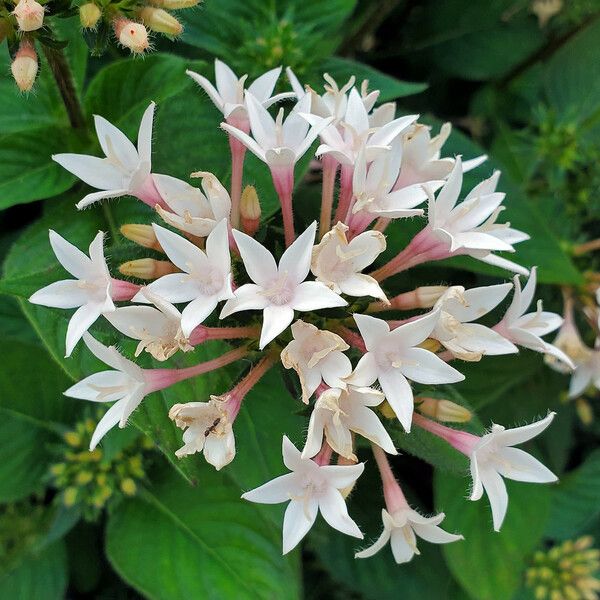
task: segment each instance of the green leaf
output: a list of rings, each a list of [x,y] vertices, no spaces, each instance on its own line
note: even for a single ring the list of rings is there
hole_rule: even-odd
[[[282,558],[280,532],[266,517],[262,509],[240,499],[238,489],[227,482],[224,476],[206,466],[203,475],[203,484],[197,488],[191,488],[171,471],[160,471],[152,477],[153,485],[138,498],[121,503],[109,519],[106,537],[106,551],[112,565],[125,580],[148,598],[165,600],[187,598],[291,599],[300,597],[300,584],[296,553]]]
[[[474,600],[509,600],[520,585],[522,573],[526,565],[524,558],[536,548],[543,534],[548,519],[550,502],[550,489],[546,486],[508,481],[507,486],[510,498],[507,516],[500,532],[493,532],[487,496],[476,502],[467,501],[464,496],[468,486],[466,479],[459,479],[437,471],[434,478],[434,486],[437,510],[445,512],[444,530],[463,533],[465,540],[443,546],[442,549],[451,572]]]
[[[600,33],[600,22],[597,18],[593,23],[581,31],[553,54],[544,67],[543,79],[546,95],[551,105],[565,118],[574,118],[581,123],[591,116],[600,111],[600,49],[598,45],[598,37]]]
[[[561,540],[569,539],[575,537],[598,521],[600,514],[600,450],[596,450],[588,456],[583,464],[563,478],[557,487],[553,496],[551,514],[546,532],[549,537]]]
[[[374,68],[350,59],[338,57],[333,57],[326,60],[320,67],[320,72],[330,74],[341,86],[352,76],[356,76],[356,84],[360,85],[363,80],[368,80],[370,90],[380,90],[380,95],[378,99],[378,103],[386,102],[398,98],[420,93],[427,88],[427,84],[402,81],[381,72]],[[318,91],[322,85],[323,81],[320,75],[314,83]]]
[[[65,596],[68,580],[68,568],[66,552],[64,542],[59,541],[37,553],[29,556],[14,570],[0,577],[0,597],[15,600],[62,600]]]

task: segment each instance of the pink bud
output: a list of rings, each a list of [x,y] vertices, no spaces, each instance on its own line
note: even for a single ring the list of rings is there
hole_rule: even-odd
[[[38,62],[37,55],[33,46],[29,41],[23,40],[11,65],[11,71],[17,85],[22,92],[30,91],[35,81],[38,69]]]
[[[146,28],[141,24],[125,18],[119,18],[114,21],[113,25],[115,33],[120,43],[125,47],[129,49],[134,53],[142,53],[149,48],[148,36]]]
[[[44,18],[44,7],[35,0],[19,0],[12,14],[14,15],[17,21],[20,31],[28,32],[36,30],[42,27]]]

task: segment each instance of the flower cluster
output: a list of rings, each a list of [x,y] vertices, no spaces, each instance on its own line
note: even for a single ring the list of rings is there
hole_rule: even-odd
[[[90,0],[79,5],[78,9],[81,28],[86,31],[87,40],[95,54],[101,52],[112,37],[119,45],[135,54],[142,54],[151,48],[150,32],[175,37],[182,33],[184,27],[171,12],[196,6],[201,0],[135,0],[128,3]],[[51,0],[41,3],[36,0],[19,0],[15,2],[2,0],[0,4],[0,43],[6,38],[12,58],[11,72],[19,89],[24,92],[30,91],[35,83],[39,66],[36,42],[42,47],[52,69],[56,69],[55,54],[63,42],[55,37],[53,22],[54,18],[63,18],[72,15],[71,5],[60,0]]]
[[[395,454],[395,426],[384,426],[379,415],[391,411],[407,434],[416,426],[440,438],[471,461],[472,500],[479,500],[485,491],[491,504],[494,529],[500,530],[509,502],[503,478],[540,483],[556,481],[556,477],[534,457],[515,446],[534,438],[551,424],[553,413],[535,423],[510,430],[495,424],[482,437],[438,423],[437,414],[460,424],[471,416],[458,406],[414,395],[420,385],[451,384],[465,379],[456,361],[477,361],[527,348],[551,356],[571,369],[571,358],[542,337],[561,326],[562,318],[537,306],[531,312],[537,274],[495,253],[510,251],[528,236],[500,220],[504,194],[496,190],[501,173],[495,172],[460,199],[463,173],[485,162],[485,156],[466,160],[441,156],[450,128],[447,123],[436,136],[414,116],[397,116],[393,102],[374,108],[379,94],[352,79],[340,87],[328,75],[323,95],[302,86],[288,69],[292,92],[272,96],[281,69],[270,71],[248,86],[223,63],[215,61],[216,86],[200,74],[189,72],[221,113],[231,149],[231,184],[228,190],[213,173],[198,172],[202,189],[172,177],[151,172],[152,103],[143,115],[136,145],[103,118],[96,116],[96,130],[105,157],[61,153],[53,159],[95,189],[78,203],[78,209],[107,198],[132,195],[151,207],[176,232],[159,224],[123,226],[126,237],[164,254],[165,260],[144,259],[121,267],[121,271],[153,280],[145,286],[112,277],[103,254],[104,233],[99,232],[86,254],[51,230],[50,242],[58,259],[73,278],[53,283],[32,295],[31,302],[64,309],[77,308],[67,329],[66,350],[68,356],[82,337],[88,349],[111,369],[87,377],[64,392],[70,397],[112,404],[91,437],[93,449],[112,426],[122,426],[148,394],[241,360],[253,365],[231,390],[173,406],[168,415],[184,433],[178,456],[200,454],[219,470],[235,459],[235,421],[247,392],[278,362],[298,375],[301,401],[311,408],[307,438],[301,450],[284,436],[283,461],[289,472],[242,495],[253,503],[288,503],[283,524],[283,551],[288,552],[302,540],[320,513],[333,528],[359,539],[364,535],[349,514],[345,500],[366,466],[357,457],[358,438],[369,440],[381,475],[385,503],[382,535],[372,546],[357,553],[358,558],[370,557],[388,542],[398,564],[418,554],[416,536],[432,543],[450,543],[462,537],[440,529],[444,514],[426,518],[409,506],[386,457]],[[516,272],[512,282],[468,289],[461,286],[420,287],[391,297],[385,286],[412,266],[463,255]],[[136,355],[145,351],[161,362],[213,339],[226,340],[231,348],[216,358],[185,368],[143,368],[88,333],[90,326],[102,316],[121,334],[138,341]],[[323,179],[319,224],[312,222],[297,235],[293,201],[297,163],[316,143]],[[243,189],[244,163],[247,149],[267,165],[282,208],[283,241],[276,226],[261,235],[259,198],[252,188]],[[388,251],[386,231],[410,217],[420,219],[424,226],[401,251]],[[491,327],[477,321],[494,311],[512,292],[512,299],[502,319]],[[278,107],[275,119],[267,109],[279,100],[294,101],[290,111]],[[385,251],[390,257],[372,267]],[[391,310],[395,320],[378,317]]]

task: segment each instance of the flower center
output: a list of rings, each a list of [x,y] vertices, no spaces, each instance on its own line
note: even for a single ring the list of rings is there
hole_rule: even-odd
[[[280,306],[288,304],[293,298],[295,285],[288,278],[287,273],[282,274],[269,285],[262,293],[272,304]]]

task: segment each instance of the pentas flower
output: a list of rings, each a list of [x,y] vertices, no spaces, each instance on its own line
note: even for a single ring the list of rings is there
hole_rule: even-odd
[[[347,389],[329,388],[322,392],[315,404],[310,418],[307,439],[302,454],[302,458],[311,458],[317,455],[322,446],[324,436],[328,445],[339,455],[356,462],[357,458],[353,452],[353,431],[381,447],[390,454],[398,454],[392,440],[376,414],[372,408],[381,404],[385,398],[384,394],[374,389],[349,386]]]
[[[425,517],[410,507],[392,471],[385,455],[379,448],[373,445],[373,450],[381,475],[386,506],[381,512],[384,529],[379,538],[369,547],[355,554],[355,558],[365,558],[372,557],[390,543],[392,553],[397,564],[401,564],[411,561],[414,556],[420,554],[417,545],[417,537],[429,542],[439,544],[446,544],[464,539],[462,535],[457,535],[449,533],[440,528],[439,524],[444,520],[445,514],[441,513],[432,517]]]
[[[506,515],[508,504],[508,496],[503,477],[521,482],[548,483],[557,481],[557,477],[538,460],[526,452],[513,447],[530,440],[546,430],[556,414],[551,412],[544,419],[522,427],[507,429],[500,425],[493,424],[490,432],[480,437],[469,433],[452,429],[434,422],[415,413],[414,422],[419,426],[444,439],[456,449],[469,457],[473,485],[470,500],[479,500],[485,491],[488,497],[492,511],[494,530],[499,531]]]
[[[307,404],[310,398],[324,380],[328,386],[343,388],[345,385],[343,379],[351,374],[352,368],[350,360],[343,352],[349,348],[348,344],[338,335],[330,331],[320,330],[312,324],[297,320],[291,327],[293,339],[281,352],[281,362],[286,369],[294,369],[299,377],[302,391],[302,401]]]
[[[550,354],[567,365],[570,369],[574,368],[573,362],[563,351],[542,339],[543,336],[559,328],[563,321],[559,314],[543,311],[542,301],[538,300],[536,312],[525,314],[534,299],[537,277],[537,268],[533,267],[525,288],[521,290],[520,276],[514,276],[514,293],[512,301],[503,319],[493,328],[498,333],[515,344],[545,354]]]
[[[504,299],[512,288],[512,284],[502,284],[475,288],[467,290],[461,286],[453,286],[447,289],[436,303],[434,308],[440,311],[439,319],[430,337],[437,340],[457,358],[469,361],[478,361],[485,355],[499,355],[519,352],[517,347],[497,332],[486,326],[472,322],[488,313]]]
[[[278,265],[271,253],[263,246],[252,238],[234,229],[233,234],[247,273],[253,283],[244,284],[235,291],[233,298],[227,301],[220,314],[220,318],[242,311],[251,310],[263,310],[263,323],[259,345],[261,350],[288,327],[294,319],[294,311],[306,312],[320,309],[345,306],[347,302],[319,281],[304,281],[309,274],[312,248],[316,232],[315,222],[283,253]]]
[[[211,232],[206,241],[206,251],[202,250],[186,239],[158,225],[153,225],[158,241],[171,261],[184,272],[165,275],[149,285],[148,289],[153,293],[171,302],[190,302],[182,312],[181,325],[183,335],[188,338],[193,329],[207,318],[214,310],[219,302],[233,297],[231,282],[231,266],[227,225],[223,219]],[[138,302],[148,302],[144,294],[139,292],[133,299]]]
[[[199,172],[191,175],[202,179],[202,186],[204,193],[200,190],[179,179],[164,175],[154,175],[154,182],[167,208],[157,205],[156,210],[165,222],[182,231],[198,237],[207,237],[218,223],[224,219],[229,220],[231,211],[231,200],[230,195],[214,174],[206,172]]]
[[[430,351],[417,347],[431,334],[439,319],[440,313],[436,310],[416,320],[402,325],[391,331],[387,322],[367,315],[354,314],[354,318],[358,327],[367,351],[360,360],[351,376],[346,379],[346,383],[361,387],[369,386],[378,381],[385,395],[386,399],[406,431],[410,432],[414,403],[413,393],[408,380],[426,384],[453,383],[464,380],[464,376]]]
[[[303,459],[301,454],[288,438],[284,435],[282,449],[284,465],[292,472],[276,478],[255,489],[242,494],[242,498],[252,502],[267,504],[275,504],[290,501],[284,515],[283,530],[283,553],[286,554],[298,545],[313,525],[319,511],[330,526],[345,534],[359,538],[364,537],[357,525],[350,517],[341,491],[354,484],[364,469],[364,464],[337,466],[327,464],[321,465],[311,459]]]
[[[89,247],[89,257],[51,229],[49,235],[50,243],[58,261],[75,279],[62,280],[51,284],[35,292],[28,300],[34,304],[65,309],[78,308],[69,321],[66,337],[66,357],[70,356],[76,344],[99,316],[116,310],[113,300],[131,299],[139,287],[127,282],[112,279],[105,260],[103,247],[104,233],[99,231]]]
[[[575,362],[575,369],[571,377],[569,388],[569,398],[575,398],[581,395],[591,386],[600,391],[600,344],[595,349],[590,351],[585,358],[582,357],[579,361]]]
[[[292,93],[272,94],[281,72],[281,67],[272,69],[262,75],[246,88],[247,75],[238,78],[231,68],[219,59],[215,59],[214,67],[215,73],[215,87],[206,77],[187,69],[186,74],[192,78],[207,94],[213,103],[223,115],[227,122],[241,129],[248,130],[248,114],[244,94],[246,89],[259,103],[266,108],[284,99],[294,96]]]
[[[139,128],[137,150],[127,136],[101,116],[93,116],[99,143],[106,158],[77,154],[59,154],[51,156],[54,161],[89,185],[102,191],[86,195],[76,206],[80,209],[102,199],[133,195],[152,207],[163,202],[156,188],[151,172],[151,159],[152,125],[155,105],[152,101],[144,113]]]
[[[316,278],[336,293],[357,297],[370,296],[386,301],[386,297],[378,282],[370,276],[361,272],[374,262],[380,253],[384,251],[386,247],[385,237],[381,232],[375,231],[364,232],[349,241],[346,234],[348,227],[339,221],[332,230],[325,234],[320,243],[314,247],[312,255],[311,269]]]
[[[159,296],[153,294],[149,288],[143,288],[140,292],[148,301],[153,303],[155,307],[139,305],[135,305],[118,308],[113,312],[104,315],[113,327],[128,337],[139,340],[139,343],[135,352],[136,357],[145,351],[152,355],[156,360],[165,361],[178,351],[188,352],[194,348],[183,334],[181,326],[182,315],[177,308]]]
[[[431,128],[423,124],[417,123],[401,137],[402,150],[402,160],[400,172],[393,189],[399,189],[419,184],[427,183],[431,190],[430,182],[447,178],[455,165],[455,160],[451,158],[441,158],[441,150],[450,135],[452,127],[450,123],[444,123],[436,136],[431,137]],[[462,162],[462,171],[467,172],[477,167],[487,160],[487,156],[483,155],[473,159]]]

